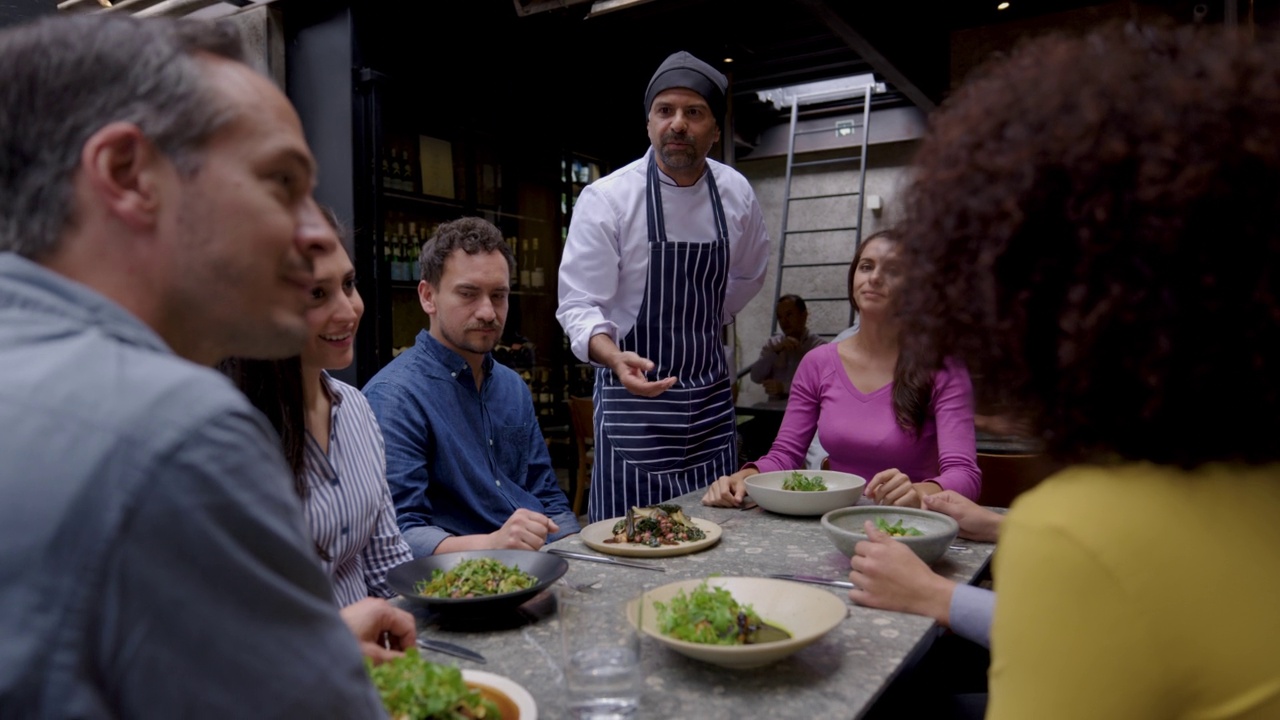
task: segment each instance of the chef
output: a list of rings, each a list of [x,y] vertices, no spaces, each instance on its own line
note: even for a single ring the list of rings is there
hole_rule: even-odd
[[[759,203],[747,180],[732,168],[706,157],[721,135],[727,79],[720,71],[686,52],[676,52],[658,67],[647,87],[644,98],[650,147],[643,157],[586,187],[576,203],[560,267],[558,316],[576,356],[595,365],[594,418],[596,446],[588,504],[589,521],[623,516],[628,507],[650,505],[698,489],[737,469],[735,422],[722,330],[762,287],[770,246]]]

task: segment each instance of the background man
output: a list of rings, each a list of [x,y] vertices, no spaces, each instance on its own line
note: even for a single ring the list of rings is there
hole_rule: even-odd
[[[353,636],[344,625],[317,561],[274,434],[263,417],[209,365],[228,355],[271,357],[297,353],[306,335],[305,311],[313,258],[337,247],[311,195],[315,169],[298,117],[276,86],[244,64],[239,36],[228,26],[81,15],[48,19],[0,33],[0,236],[0,520],[0,717],[233,717],[237,716],[374,717],[382,713]],[[353,628],[366,640],[392,629],[398,645],[413,642],[412,621],[380,601],[353,605]]]
[[[820,336],[809,331],[807,327],[808,314],[805,301],[797,295],[789,294],[779,298],[775,309],[780,331],[768,340],[762,349],[759,358],[752,366],[750,376],[753,381],[763,385],[769,400],[785,400],[789,395],[791,381],[802,357],[809,351],[825,342]]]
[[[397,357],[372,378],[364,389],[381,427],[386,445],[388,478],[402,533],[416,557],[472,549],[538,549],[545,543],[581,529],[557,481],[527,386],[514,371],[494,361],[491,351],[501,338],[508,307],[510,267],[515,261],[498,228],[474,217],[443,224],[422,250],[419,295],[423,310],[431,317],[430,331],[420,332],[414,346]]]
[[[706,158],[713,144],[719,140],[727,80],[719,71],[685,52],[674,53],[660,65],[645,91],[647,129],[652,148],[640,159],[585,188],[576,204],[560,270],[558,319],[569,336],[574,354],[598,365],[594,396],[596,450],[588,507],[590,521],[623,515],[631,505],[649,505],[695,490],[738,468],[730,374],[721,337],[722,328],[758,291],[765,275],[769,245],[759,204],[746,179],[732,168]]]

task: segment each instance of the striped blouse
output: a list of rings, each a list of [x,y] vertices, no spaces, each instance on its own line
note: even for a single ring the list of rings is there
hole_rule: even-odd
[[[307,435],[304,468],[308,489],[304,510],[313,539],[326,556],[321,561],[333,584],[335,597],[340,606],[346,606],[368,596],[389,597],[395,594],[386,586],[385,575],[390,568],[412,559],[410,549],[401,536],[386,480],[384,442],[377,422],[364,396],[356,389],[323,373],[322,378],[333,398],[328,455],[311,435]]]

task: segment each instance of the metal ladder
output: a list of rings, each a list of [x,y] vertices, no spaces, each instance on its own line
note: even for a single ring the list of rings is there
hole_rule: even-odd
[[[761,101],[770,102],[779,110],[790,106],[790,122],[784,193],[773,309],[783,293],[785,271],[831,267],[847,267],[860,245],[865,193],[866,161],[869,128],[871,95],[885,91],[885,84],[876,82],[872,73],[758,92]],[[854,149],[844,146],[825,148],[803,148],[801,152],[848,153],[841,156],[799,162],[795,161],[797,136],[853,133],[859,126],[837,122],[820,128],[797,130],[799,106],[858,98],[862,98],[861,141]],[[786,257],[788,238],[792,236],[835,232],[852,232],[851,252],[844,261],[796,262],[788,263]],[[799,229],[790,229],[791,203],[828,199],[842,197],[856,198],[852,224],[845,226]],[[793,170],[797,168],[844,165],[857,162],[856,190],[792,197]],[[837,294],[805,297],[806,303],[848,303],[847,289],[842,285]],[[775,311],[772,316],[770,335],[776,334],[779,328]],[[816,332],[829,339],[845,328],[841,327],[831,332]],[[855,319],[850,307],[849,324]]]

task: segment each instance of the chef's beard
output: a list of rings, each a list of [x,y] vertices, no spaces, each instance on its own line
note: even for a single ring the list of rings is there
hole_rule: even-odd
[[[692,136],[669,133],[662,136],[659,151],[660,157],[666,167],[674,169],[682,169],[693,167],[699,160],[695,143]],[[671,150],[668,144],[672,142],[678,142],[688,144],[688,150]]]

